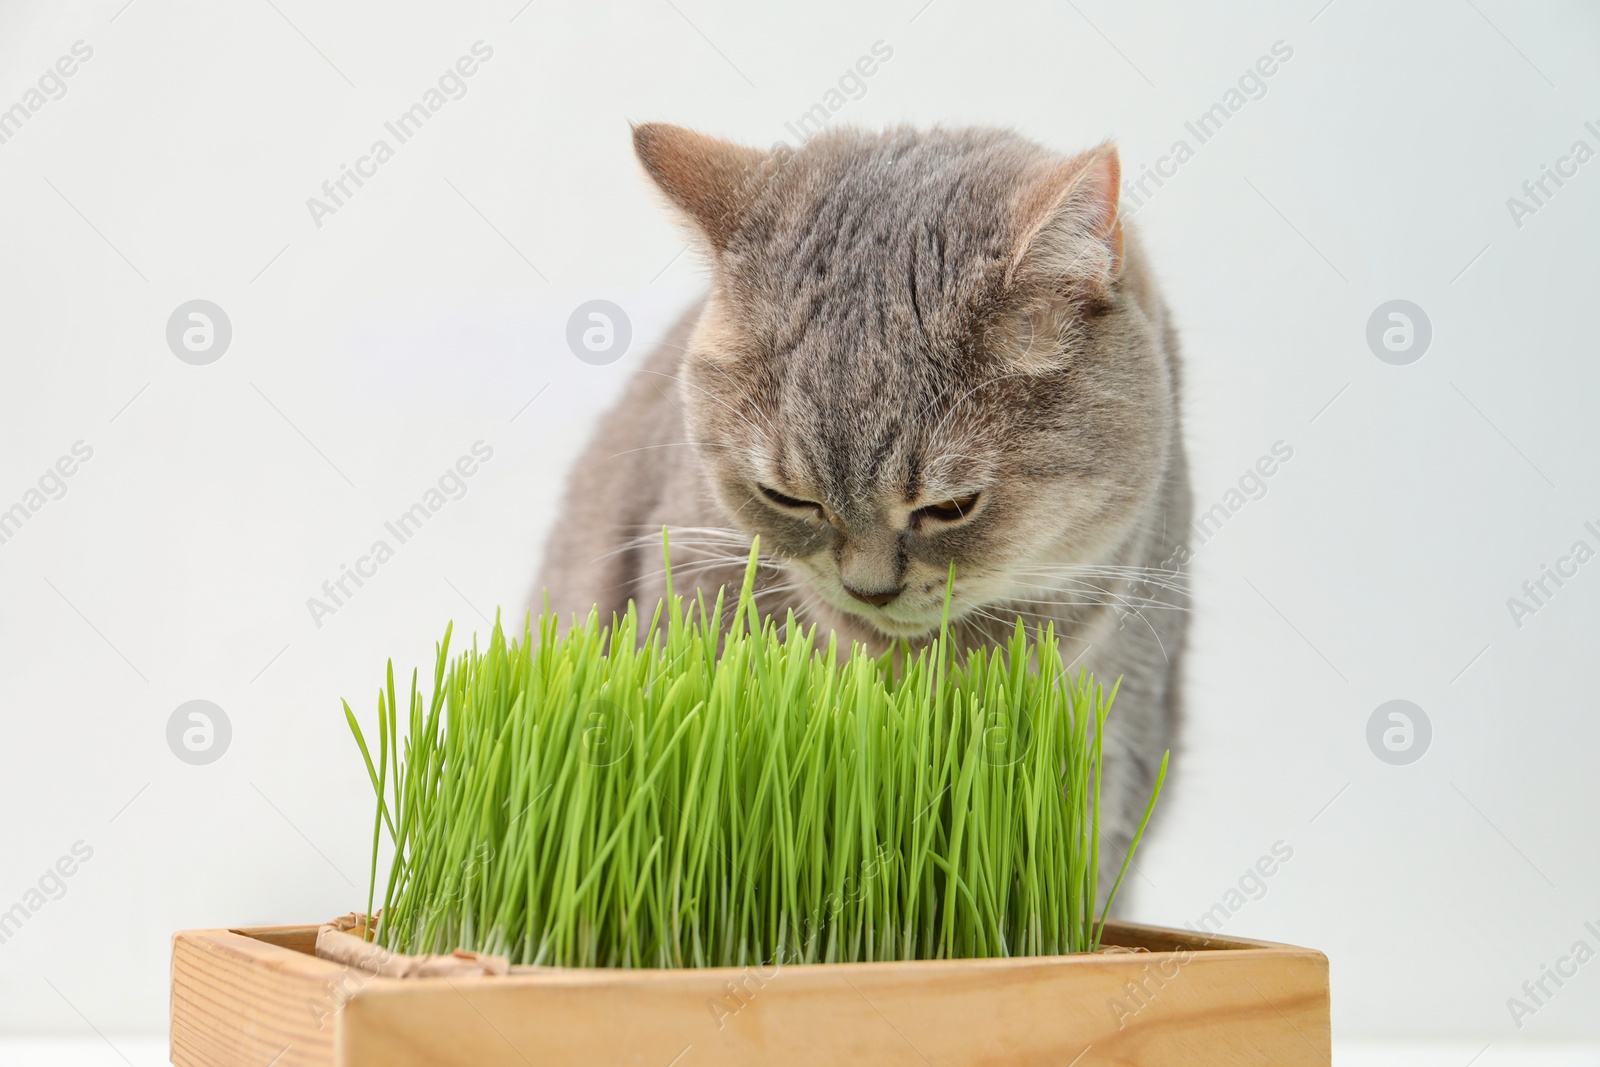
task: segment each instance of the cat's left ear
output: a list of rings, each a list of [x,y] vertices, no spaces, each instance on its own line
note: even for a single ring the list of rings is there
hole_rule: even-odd
[[[1109,143],[1068,160],[1042,167],[1014,202],[1017,238],[1007,279],[1014,284],[1043,285],[1070,295],[1097,296],[1104,292],[1121,272],[1123,261],[1123,234],[1118,212],[1121,165],[1116,147]]]
[[[654,182],[684,214],[717,254],[725,250],[763,179],[761,167],[770,154],[680,127],[656,122],[633,127],[635,153]]]

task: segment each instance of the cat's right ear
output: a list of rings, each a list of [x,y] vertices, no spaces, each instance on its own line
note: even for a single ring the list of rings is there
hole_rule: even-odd
[[[653,181],[688,218],[716,254],[724,251],[739,225],[762,180],[760,167],[770,153],[738,145],[670,124],[650,123],[632,127],[635,152]]]

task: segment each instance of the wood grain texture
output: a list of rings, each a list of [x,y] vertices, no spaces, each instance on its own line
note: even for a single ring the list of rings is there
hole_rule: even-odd
[[[607,1063],[652,1067],[748,1064],[1029,1065],[1088,1067],[1306,1067],[1330,1063],[1328,961],[1318,952],[1274,944],[1113,923],[1107,941],[1142,951],[1061,957],[666,971],[613,971],[518,968],[510,976],[460,979],[370,979],[307,954],[315,927],[189,932],[174,939],[173,1063],[187,1065],[281,1067],[486,1067]]]
[[[171,1061],[179,1067],[231,1067],[236,1064],[281,1067],[327,1067],[338,1062],[333,1051],[338,1012],[331,1010],[320,1020],[311,1005],[325,1002],[333,1009],[326,983],[340,980],[340,967],[312,957],[317,927],[260,928],[253,935],[225,930],[197,931],[175,935],[172,960]]]

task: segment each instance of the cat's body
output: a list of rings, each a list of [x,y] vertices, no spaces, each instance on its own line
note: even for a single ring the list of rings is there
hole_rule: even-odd
[[[715,267],[712,292],[649,357],[580,460],[547,552],[541,585],[560,614],[622,611],[629,599],[651,606],[666,592],[659,531],[670,529],[677,592],[739,584],[752,534],[761,535],[760,607],[880,650],[902,637],[916,645],[937,627],[950,560],[955,560],[954,633],[967,646],[1005,641],[1017,621],[1054,623],[1067,659],[1121,684],[1107,735],[1102,825],[1112,847],[1126,850],[1164,752],[1175,744],[1185,617],[1182,538],[1192,510],[1179,424],[1177,338],[1134,242],[1115,220],[1117,157],[1107,149],[1066,160],[999,131],[835,132],[797,149],[756,152],[669,127],[641,126],[634,135],[645,168],[697,228]]]

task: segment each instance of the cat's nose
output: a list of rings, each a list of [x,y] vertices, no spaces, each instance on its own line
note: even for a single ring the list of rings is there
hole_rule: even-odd
[[[845,583],[845,591],[855,600],[877,607],[882,607],[893,601],[903,591],[904,587],[884,592],[874,593],[861,592]]]

